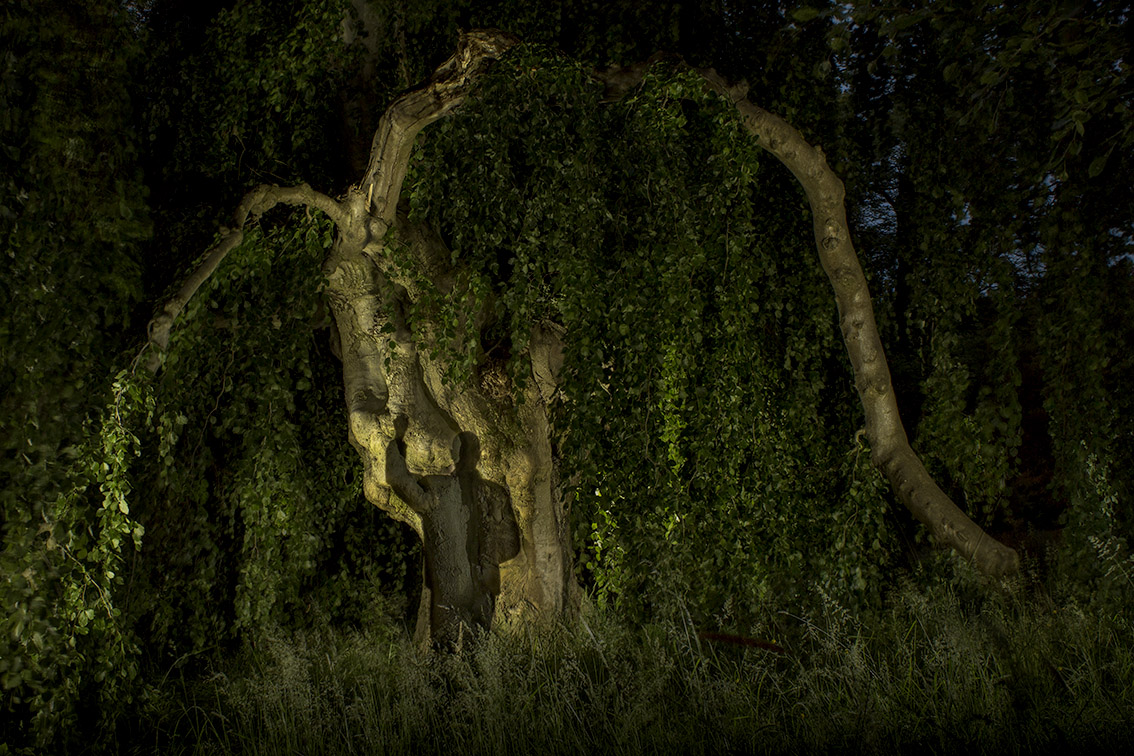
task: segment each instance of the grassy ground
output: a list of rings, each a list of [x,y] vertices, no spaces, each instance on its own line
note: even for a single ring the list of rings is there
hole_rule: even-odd
[[[776,628],[787,654],[706,641],[685,623],[631,627],[592,612],[576,629],[541,632],[499,629],[474,651],[457,657],[419,653],[398,629],[380,628],[369,633],[321,632],[270,638],[231,662],[191,679],[168,679],[152,694],[128,752],[174,754],[493,754],[1004,753],[1125,753],[1134,739],[1134,630],[1128,613],[1097,613],[1077,604],[1000,594],[965,600],[952,588],[917,589],[909,585],[894,592],[885,611],[856,616],[828,598],[809,613],[773,612],[763,629]]]

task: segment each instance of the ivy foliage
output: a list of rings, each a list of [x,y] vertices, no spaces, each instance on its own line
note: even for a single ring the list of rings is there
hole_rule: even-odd
[[[386,592],[402,593],[415,552],[407,547],[405,531],[363,500],[357,458],[346,442],[340,370],[329,346],[330,316],[322,301],[321,263],[333,239],[330,223],[320,216],[276,212],[261,220],[181,314],[156,391],[156,425],[146,443],[156,453],[140,475],[147,481],[138,507],[150,548],[139,558],[130,610],[151,663],[162,667],[256,637],[267,627],[328,621],[360,622],[383,610]],[[360,123],[360,69],[365,46],[344,38],[354,11],[341,0],[312,0],[308,2],[244,2],[192,11],[156,4],[146,22],[155,31],[148,89],[151,179],[161,195],[163,216],[153,267],[163,272],[156,284],[166,287],[208,245],[217,218],[225,218],[243,191],[257,184],[308,182],[331,191],[350,178]],[[396,57],[383,54],[385,73]]]
[[[251,183],[308,183],[327,186],[342,173],[339,94],[353,62],[353,49],[340,43],[344,4],[336,0],[305,2],[240,2],[221,9],[209,19],[165,17],[159,4],[150,23],[169,34],[154,39],[148,114],[150,137],[160,154],[154,156],[164,175],[155,176],[175,197],[188,198],[205,186],[223,194],[231,205]]]
[[[141,176],[131,73],[141,52],[121,5],[112,2],[62,3],[10,2],[0,10],[0,262],[0,612],[0,743],[80,742],[114,717],[103,717],[101,706],[117,696],[129,697],[135,643],[122,622],[116,593],[124,579],[125,560],[141,533],[129,514],[130,470],[137,448],[133,425],[149,411],[146,389],[121,372],[117,358],[141,291],[139,245],[151,230]]]
[[[652,68],[641,87],[617,103],[601,103],[603,93],[582,68],[531,46],[511,55],[486,79],[475,101],[433,131],[413,165],[412,208],[446,234],[454,256],[491,295],[498,316],[464,354],[469,361],[497,350],[521,366],[531,323],[554,321],[567,328],[567,352],[557,426],[585,573],[598,598],[637,612],[668,597],[690,603],[702,617],[763,596],[778,576],[805,571],[862,596],[870,593],[889,557],[880,480],[854,440],[859,411],[841,349],[830,292],[810,246],[809,221],[800,192],[782,167],[762,167],[760,151],[721,101],[706,92],[699,76],[663,66]]]
[[[230,222],[231,213],[245,192],[262,183],[286,185],[303,182],[335,192],[354,179],[349,162],[353,110],[343,98],[359,84],[350,80],[360,66],[359,45],[344,45],[341,39],[346,3],[341,0],[282,2],[250,2],[212,2],[189,7],[175,3],[153,3],[145,17],[148,57],[144,71],[144,131],[147,143],[147,182],[154,192],[158,221],[148,267],[151,298],[156,300],[187,273],[187,266],[208,246],[216,226]]]
[[[5,600],[11,613],[6,617],[2,684],[9,693],[6,707],[11,714],[24,713],[27,730],[8,733],[13,742],[66,743],[84,734],[86,726],[109,727],[122,706],[132,700],[139,648],[120,607],[128,557],[140,549],[145,529],[131,514],[134,459],[141,454],[141,444],[133,429],[147,424],[155,406],[148,382],[122,370],[113,382],[113,398],[98,420],[89,424],[84,442],[67,450],[70,465],[57,468],[59,491],[36,512],[41,521],[29,547],[11,537],[4,554],[6,573]]]
[[[167,665],[186,653],[214,652],[278,626],[316,625],[330,619],[357,623],[385,604],[382,591],[402,593],[411,556],[399,527],[364,500],[356,455],[345,439],[340,371],[329,349],[329,316],[322,299],[321,262],[333,240],[333,226],[327,218],[298,215],[265,219],[229,257],[191,301],[174,336],[156,390],[156,424],[150,442],[156,453],[138,503],[139,518],[147,527],[147,547],[135,567],[130,609],[154,663]]]

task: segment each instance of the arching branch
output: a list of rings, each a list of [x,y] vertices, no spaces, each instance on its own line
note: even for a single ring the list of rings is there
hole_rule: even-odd
[[[394,221],[397,203],[416,135],[426,126],[450,113],[461,104],[477,80],[490,64],[519,42],[515,36],[498,30],[481,29],[461,33],[456,53],[443,63],[424,86],[404,94],[391,105],[382,117],[373,139],[369,166],[362,185],[367,197],[368,210],[388,228]]]
[[[1000,577],[1015,573],[1020,566],[1017,553],[988,536],[937,486],[909,444],[900,416],[865,277],[850,238],[845,209],[843,183],[831,170],[821,149],[810,145],[796,128],[748,100],[746,84],[730,85],[712,69],[697,70],[711,90],[724,97],[737,108],[744,126],[764,149],[771,153],[791,171],[806,193],[813,216],[815,240],[821,263],[834,289],[842,333],[855,376],[856,387],[866,418],[866,434],[871,444],[872,460],[886,475],[900,502],[940,540],[974,563],[984,574]],[[606,84],[608,99],[621,97],[642,79],[649,65],[640,64],[597,72],[595,77]]]
[[[292,187],[281,187],[270,185],[260,185],[246,194],[233,214],[233,228],[222,228],[222,238],[208,251],[200,264],[186,279],[176,293],[161,306],[158,314],[149,322],[147,347],[150,351],[144,364],[149,373],[155,373],[160,369],[169,341],[174,321],[199,289],[215,271],[225,257],[243,241],[243,231],[249,220],[254,220],[278,204],[305,206],[324,211],[341,229],[347,224],[347,213],[339,203],[305,184]]]
[[[985,574],[998,577],[1015,573],[1020,565],[1017,553],[986,535],[936,484],[910,446],[900,416],[865,277],[850,238],[846,216],[843,183],[830,168],[821,149],[810,145],[798,130],[779,117],[748,101],[746,85],[730,86],[711,69],[699,71],[711,89],[725,97],[737,107],[744,124],[760,146],[774,155],[791,171],[805,191],[812,211],[815,240],[821,263],[834,289],[843,337],[852,364],[857,389],[866,417],[866,433],[871,445],[873,463],[885,473],[898,498],[935,537],[971,561]]]

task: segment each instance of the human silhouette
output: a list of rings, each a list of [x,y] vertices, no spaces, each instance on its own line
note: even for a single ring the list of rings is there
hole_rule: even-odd
[[[482,479],[477,470],[480,454],[479,440],[473,432],[460,432],[453,441],[454,472],[449,475],[413,476],[405,463],[404,434],[409,422],[403,415],[395,419],[395,436],[387,447],[386,476],[391,489],[422,518],[425,582],[430,591],[430,631],[434,646],[448,650],[459,649],[464,640],[490,628],[497,596],[500,591],[500,564],[514,557],[520,550],[519,533],[508,492],[501,486]]]

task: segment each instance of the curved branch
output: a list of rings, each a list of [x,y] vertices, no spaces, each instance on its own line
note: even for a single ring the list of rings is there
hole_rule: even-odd
[[[815,239],[821,263],[833,287],[844,340],[852,365],[857,389],[866,419],[866,434],[871,444],[873,463],[885,473],[900,502],[942,542],[972,561],[985,575],[1006,576],[1019,571],[1018,553],[989,537],[938,487],[910,446],[900,416],[866,281],[850,238],[845,209],[843,183],[828,166],[822,149],[810,145],[792,125],[747,100],[747,84],[730,85],[712,69],[697,69],[707,86],[736,106],[746,129],[757,138],[757,144],[772,154],[791,171],[804,190],[812,211]],[[607,86],[607,99],[621,97],[640,81],[649,65],[639,64],[630,67],[606,69],[594,75]]]
[[[175,320],[197,291],[214,272],[227,255],[243,241],[243,231],[250,218],[254,220],[278,204],[300,205],[322,210],[342,229],[347,223],[349,218],[343,206],[331,198],[313,189],[307,183],[292,187],[281,187],[270,185],[260,185],[246,194],[234,212],[234,228],[222,228],[222,238],[208,251],[200,264],[187,278],[177,292],[161,306],[159,312],[148,324],[148,348],[152,348],[145,362],[146,369],[151,373],[156,373],[162,364]]]
[[[369,166],[362,183],[366,193],[368,209],[388,228],[394,222],[397,202],[416,135],[426,126],[450,113],[462,103],[477,79],[493,61],[520,42],[517,37],[499,30],[481,29],[461,33],[456,53],[438,68],[424,86],[402,95],[384,113],[373,138]]]
[[[811,146],[797,130],[782,119],[747,100],[747,85],[729,86],[714,70],[698,70],[710,88],[728,99],[739,111],[743,124],[756,138],[759,145],[774,155],[791,171],[805,191],[813,214],[814,234],[821,263],[834,289],[843,336],[853,369],[857,390],[866,416],[866,433],[871,445],[873,463],[885,473],[899,500],[940,540],[971,561],[985,574],[1002,577],[1017,572],[1020,563],[1016,552],[986,535],[936,484],[910,446],[900,416],[865,277],[850,238],[846,216],[843,183],[828,166],[821,148]]]

